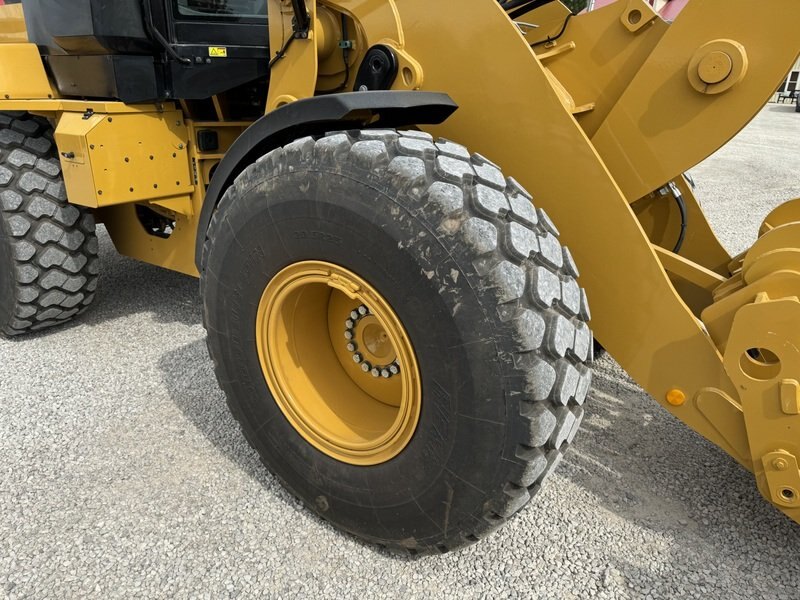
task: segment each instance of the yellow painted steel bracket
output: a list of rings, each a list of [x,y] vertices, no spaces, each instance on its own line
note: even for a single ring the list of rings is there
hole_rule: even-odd
[[[533,193],[538,204],[551,214],[580,266],[593,310],[595,335],[619,362],[662,406],[753,471],[764,497],[800,523],[800,399],[800,284],[800,238],[777,240],[754,260],[749,281],[716,240],[681,174],[721,147],[757,114],[800,53],[795,27],[800,20],[800,4],[794,0],[753,3],[746,0],[707,0],[691,3],[672,25],[663,21],[641,0],[621,2],[566,22],[568,10],[556,3],[525,14],[524,21],[543,25],[537,31],[515,25],[496,2],[323,0],[308,5],[348,15],[360,30],[360,39],[391,44],[420,66],[417,89],[448,92],[460,109],[442,125],[422,128],[464,144],[499,164]],[[672,253],[664,230],[676,216],[662,209],[654,195],[672,181],[683,195],[693,219],[685,253]],[[304,89],[295,79],[309,74],[287,70],[272,77],[270,95],[274,98],[312,94],[318,82],[306,80]],[[295,44],[287,54],[309,52],[310,45]],[[703,321],[717,324],[715,336]],[[398,77],[397,90],[408,83]]]

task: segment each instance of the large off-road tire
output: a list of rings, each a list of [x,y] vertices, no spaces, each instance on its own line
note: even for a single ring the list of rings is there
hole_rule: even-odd
[[[98,247],[93,216],[90,212],[67,203],[65,189],[51,125],[46,119],[25,114],[0,113],[0,335],[13,336],[64,323],[85,310],[93,300],[98,278]]]
[[[364,131],[303,138],[270,153],[248,168],[225,194],[207,233],[201,279],[209,350],[232,413],[266,465],[314,511],[337,526],[371,542],[411,554],[447,551],[481,539],[525,506],[572,442],[580,423],[591,377],[592,342],[586,296],[576,281],[578,271],[568,250],[559,244],[557,228],[513,179],[507,179],[494,164],[454,143],[434,140],[422,132]],[[285,344],[272,344],[258,325],[271,288],[310,261],[324,261],[332,272],[351,273],[365,283],[347,289],[374,287],[403,325],[416,360],[422,390],[418,422],[411,438],[390,459],[358,464],[336,448],[324,451],[326,441],[299,429],[284,409],[287,396],[264,365],[313,363],[332,346],[347,342],[338,336],[353,324],[334,321],[331,336],[320,343],[293,342],[291,332],[315,337],[312,313],[303,312],[303,297],[295,295],[280,323],[292,323]],[[327,386],[337,373],[307,373],[310,393]],[[328,279],[335,289],[339,274]],[[402,363],[401,374],[413,367]]]

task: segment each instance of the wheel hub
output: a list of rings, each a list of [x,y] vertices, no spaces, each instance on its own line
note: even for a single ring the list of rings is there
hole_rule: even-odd
[[[361,366],[362,372],[376,378],[389,379],[399,374],[400,370],[397,360],[397,355],[389,335],[380,322],[365,305],[361,305],[351,311],[349,317],[345,322],[345,330],[344,335],[348,352],[352,353],[353,361]]]

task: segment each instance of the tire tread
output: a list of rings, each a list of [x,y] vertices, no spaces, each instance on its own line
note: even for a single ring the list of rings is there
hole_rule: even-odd
[[[591,382],[591,336],[587,298],[577,281],[578,270],[570,251],[558,242],[558,230],[545,211],[534,206],[531,195],[513,178],[505,178],[497,165],[449,140],[438,140],[418,131],[366,130],[331,133],[322,137],[304,137],[269,153],[245,170],[223,197],[212,218],[206,236],[202,261],[204,267],[229,205],[247,195],[251,186],[286,170],[317,164],[336,166],[346,162],[366,174],[379,186],[381,181],[410,200],[408,209],[426,219],[432,231],[462,248],[496,309],[495,319],[509,331],[509,368],[506,374],[508,406],[517,406],[518,436],[508,460],[508,478],[495,489],[489,490],[484,512],[474,519],[472,527],[452,534],[430,546],[409,548],[399,542],[381,541],[388,549],[406,553],[441,552],[480,540],[518,512],[533,498],[571,443],[584,415],[583,404]],[[236,403],[228,403],[252,447],[257,447]],[[219,362],[215,360],[218,377],[224,378]],[[205,275],[200,286],[209,285]]]
[[[93,300],[98,278],[98,248],[93,215],[86,209],[68,204],[51,125],[46,119],[26,114],[16,115],[0,112],[0,226],[2,233],[0,243],[8,243],[14,265],[8,275],[13,291],[13,305],[8,307],[8,319],[0,324],[0,334],[11,337],[64,323],[86,310]]]

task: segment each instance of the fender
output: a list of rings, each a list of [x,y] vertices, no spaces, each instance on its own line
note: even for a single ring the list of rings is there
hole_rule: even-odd
[[[203,250],[206,233],[216,206],[236,177],[259,158],[270,151],[306,135],[320,135],[333,130],[351,128],[389,128],[406,127],[421,124],[434,125],[442,123],[459,108],[447,94],[410,91],[368,91],[326,95],[296,101],[266,115],[255,122],[236,140],[218,166],[208,187],[198,221],[195,261],[199,271],[203,270]]]

